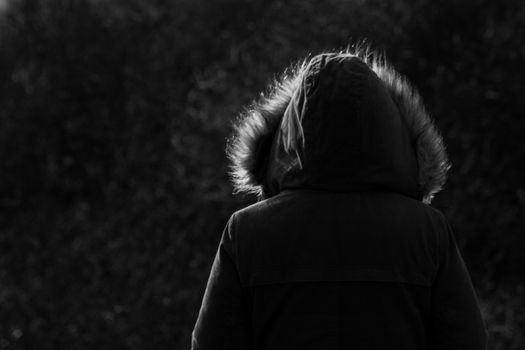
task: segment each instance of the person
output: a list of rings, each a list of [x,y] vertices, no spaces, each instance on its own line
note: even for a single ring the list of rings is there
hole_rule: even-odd
[[[233,213],[224,229],[212,267],[191,341],[191,350],[226,349],[304,350],[311,349],[486,349],[487,334],[471,279],[457,246],[452,228],[443,214],[429,205],[435,193],[442,188],[450,166],[442,139],[415,89],[379,55],[345,51],[317,55],[286,71],[270,92],[248,110],[237,124],[228,146],[228,155],[232,162],[232,175],[236,192],[258,194],[259,202]]]

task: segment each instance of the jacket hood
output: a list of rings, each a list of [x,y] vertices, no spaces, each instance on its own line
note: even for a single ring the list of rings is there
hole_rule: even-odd
[[[345,191],[389,190],[429,203],[445,182],[449,164],[442,139],[425,109],[418,94],[405,79],[382,59],[370,54],[342,52],[317,55],[287,71],[272,87],[269,94],[265,95],[242,115],[237,122],[227,148],[235,193],[253,193],[262,198],[274,196],[287,188],[305,188]]]

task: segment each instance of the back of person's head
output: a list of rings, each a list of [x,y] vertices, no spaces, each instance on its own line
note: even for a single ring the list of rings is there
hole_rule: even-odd
[[[236,192],[254,193],[263,198],[271,197],[288,188],[305,188],[335,190],[389,190],[413,197],[428,203],[444,184],[449,165],[442,139],[422,104],[420,96],[412,86],[380,56],[365,50],[347,51],[319,54],[291,67],[270,87],[270,92],[253,105],[238,121],[228,147],[228,154],[232,162],[232,175]]]

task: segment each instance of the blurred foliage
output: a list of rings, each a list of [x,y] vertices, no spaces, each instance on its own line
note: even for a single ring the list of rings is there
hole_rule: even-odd
[[[228,181],[226,159],[223,151],[232,120],[267,84],[273,76],[296,59],[327,49],[338,49],[365,37],[419,87],[429,110],[442,130],[454,165],[447,188],[433,203],[451,219],[479,293],[491,336],[491,349],[519,349],[525,346],[524,296],[525,248],[524,119],[523,78],[525,74],[525,4],[519,0],[418,1],[344,0],[311,1],[241,0],[178,1],[142,0],[12,0],[0,10],[0,348],[19,349],[140,349],[189,348],[189,339],[223,225],[234,210],[253,202],[255,198],[233,198]]]

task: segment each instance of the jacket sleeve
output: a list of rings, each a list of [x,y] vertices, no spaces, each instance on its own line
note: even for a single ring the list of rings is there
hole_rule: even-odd
[[[487,346],[487,334],[476,295],[467,269],[457,246],[452,228],[446,222],[446,231],[441,243],[438,255],[438,271],[432,288],[431,303],[431,314],[429,338],[430,349],[435,350],[461,350],[485,350]]]
[[[222,349],[235,350],[240,349],[245,350],[251,348],[251,332],[249,304],[249,297],[247,289],[243,288],[241,284],[238,271],[235,264],[233,237],[234,219],[233,214],[224,230],[213,263],[197,320],[192,333],[191,350],[218,350]]]

